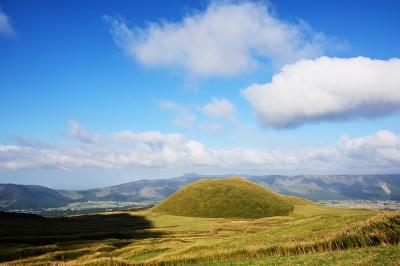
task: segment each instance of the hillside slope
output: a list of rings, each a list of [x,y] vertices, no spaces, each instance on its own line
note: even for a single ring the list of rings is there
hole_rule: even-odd
[[[293,210],[294,206],[291,202],[284,197],[259,185],[242,178],[227,178],[225,179],[202,179],[194,182],[184,187],[157,205],[151,210],[154,212],[181,216],[202,217],[229,218],[257,218],[281,215],[286,215]]]
[[[17,209],[40,208],[55,207],[65,205],[69,203],[71,199],[69,199],[56,190],[41,186],[33,185],[26,185],[4,184],[0,184],[0,209],[10,209],[12,208]]]

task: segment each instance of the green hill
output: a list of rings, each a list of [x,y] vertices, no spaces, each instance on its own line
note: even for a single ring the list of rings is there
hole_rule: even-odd
[[[151,212],[182,216],[224,218],[257,218],[284,215],[288,215],[294,208],[293,200],[290,200],[285,197],[254,183],[241,178],[228,178],[224,179],[202,179],[185,186],[153,208]]]

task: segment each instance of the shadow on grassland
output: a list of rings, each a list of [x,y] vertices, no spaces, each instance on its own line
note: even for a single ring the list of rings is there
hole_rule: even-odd
[[[161,234],[150,230],[146,230],[153,227],[152,223],[144,217],[126,214],[127,213],[109,214],[84,215],[67,217],[44,217],[36,215],[26,214],[17,214],[0,212],[0,243],[15,244],[49,244],[61,242],[88,240],[119,239],[141,239],[151,237],[157,237]]]

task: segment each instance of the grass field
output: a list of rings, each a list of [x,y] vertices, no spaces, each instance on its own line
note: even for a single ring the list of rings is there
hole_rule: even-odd
[[[1,218],[0,223],[0,262],[6,265],[131,265],[168,265],[187,264],[210,265],[350,265],[358,264],[365,265],[400,265],[400,213],[384,213],[361,209],[347,209],[335,208],[299,201],[289,216],[279,216],[257,219],[200,218],[165,215],[145,210],[133,212],[118,212],[62,218],[38,218],[34,217],[20,218]]]

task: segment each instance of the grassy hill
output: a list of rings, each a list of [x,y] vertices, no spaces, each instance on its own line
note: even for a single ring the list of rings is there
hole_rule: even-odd
[[[238,178],[214,179],[202,179],[194,182],[182,188],[172,195],[157,205],[152,210],[153,212],[173,215],[197,217],[232,218],[257,218],[281,215],[286,215],[292,211],[294,207],[293,200],[280,195],[261,186],[247,180]]]

